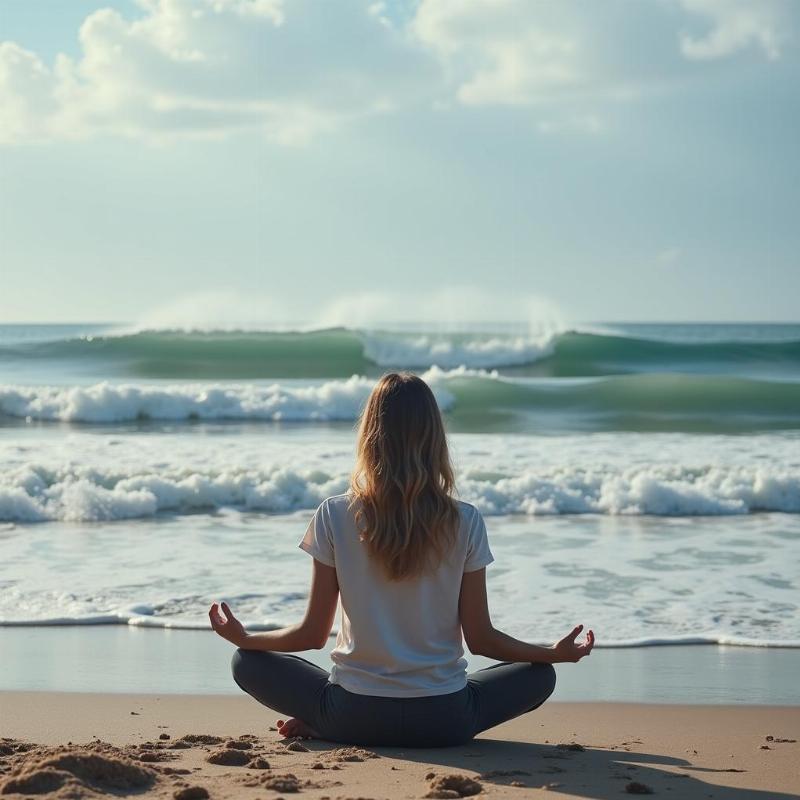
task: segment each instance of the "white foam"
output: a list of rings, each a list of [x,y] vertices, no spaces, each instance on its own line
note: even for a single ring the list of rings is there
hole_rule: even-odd
[[[58,627],[112,625],[169,630],[210,630],[210,625],[205,618],[162,617],[138,613],[133,609],[128,611],[122,610],[113,613],[6,620],[0,617],[0,627]],[[625,649],[659,647],[718,645],[733,647],[781,649],[800,649],[800,639],[760,639],[733,636],[724,632],[711,633],[700,636],[686,635],[651,637],[647,636],[627,639],[608,639],[600,641],[596,644],[597,649]],[[252,632],[276,630],[285,626],[287,622],[261,622],[245,620],[246,628]],[[549,646],[553,641],[543,640],[531,642],[543,646]],[[330,638],[335,638],[338,631],[336,627],[331,630]]]
[[[315,469],[291,469],[280,465],[245,468],[228,465],[203,470],[174,467],[130,466],[126,469],[69,464],[54,470],[32,463],[5,472],[0,478],[0,520],[24,523],[58,520],[77,522],[151,517],[160,511],[181,514],[228,508],[277,513],[313,508],[326,497],[346,490],[350,474],[344,470],[331,474]],[[763,467],[718,467],[694,468],[647,465],[625,469],[613,466],[585,469],[573,467],[524,471],[514,476],[486,475],[476,468],[466,468],[459,481],[461,496],[477,505],[486,516],[579,514],[685,516],[746,514],[761,511],[800,513],[800,471]]]
[[[0,487],[0,521],[35,522],[54,520],[91,522],[150,517],[158,512],[193,513],[203,510],[233,508],[278,513],[316,507],[325,497],[340,493],[346,488],[348,475],[341,475],[330,478],[315,471],[297,471],[278,467],[261,471],[232,470],[219,473],[184,470],[159,473],[144,471],[137,474],[124,475],[111,470],[85,469],[74,467],[54,473],[40,467],[31,466],[2,475]]]
[[[783,648],[800,648],[800,640],[760,640],[752,638],[732,636],[726,633],[712,633],[701,636],[678,636],[644,637],[616,640],[612,639],[600,642],[597,646],[602,649],[639,648],[648,647],[678,646],[697,645],[720,645],[742,647]]]
[[[552,354],[555,337],[547,336],[533,339],[522,337],[511,337],[469,338],[461,340],[446,339],[427,335],[405,338],[390,337],[367,334],[361,334],[365,357],[379,365],[388,367],[425,368],[434,365],[446,369],[461,367],[484,369],[530,364]]]
[[[800,470],[784,470],[768,467],[718,467],[694,468],[653,465],[626,469],[612,468],[583,469],[574,467],[538,472],[534,471],[490,481],[473,478],[468,470],[461,484],[463,493],[473,499],[485,514],[585,514],[686,516],[745,514],[760,511],[800,512]]]
[[[37,387],[12,386],[0,388],[0,414],[25,419],[72,422],[111,423],[142,419],[175,421],[198,420],[347,421],[356,419],[374,384],[373,380],[355,375],[350,378],[303,386],[273,384],[266,386],[247,385],[181,384],[162,386],[101,383],[89,386],[61,387]],[[441,406],[447,409],[452,403],[452,397],[445,391],[433,389]]]

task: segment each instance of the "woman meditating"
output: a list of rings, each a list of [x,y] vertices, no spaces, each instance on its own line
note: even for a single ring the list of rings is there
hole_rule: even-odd
[[[474,506],[457,499],[444,428],[436,400],[425,382],[410,373],[386,374],[373,389],[361,417],[357,448],[357,461],[348,492],[325,500],[316,511],[299,546],[313,557],[313,573],[306,616],[299,624],[275,631],[248,633],[225,603],[212,605],[209,614],[214,631],[237,646],[232,665],[235,682],[259,702],[291,718],[277,723],[283,736],[313,737],[350,744],[419,747],[445,746],[463,743],[482,731],[537,708],[552,694],[555,684],[554,663],[578,661],[591,653],[595,640],[591,629],[579,644],[580,625],[550,648],[515,640],[493,626],[487,604],[485,569],[493,560],[483,518]],[[340,598],[341,619],[330,673],[290,652],[326,647]],[[461,634],[470,652],[503,662],[466,675]]]

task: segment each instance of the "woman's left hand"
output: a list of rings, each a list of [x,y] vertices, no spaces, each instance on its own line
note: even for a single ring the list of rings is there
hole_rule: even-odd
[[[248,636],[247,632],[239,620],[236,619],[229,607],[224,601],[221,604],[213,603],[209,611],[209,617],[213,630],[219,635],[233,644],[238,647],[244,647]]]
[[[583,629],[583,625],[578,625],[571,632],[556,643],[553,648],[556,654],[556,660],[552,663],[576,663],[585,657],[590,655],[595,643],[595,637],[593,631],[589,630],[587,633],[585,642],[578,644],[576,639]]]

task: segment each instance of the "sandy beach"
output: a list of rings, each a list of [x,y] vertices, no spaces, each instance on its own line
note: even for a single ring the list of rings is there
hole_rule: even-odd
[[[192,798],[217,797],[268,798],[298,792],[309,798],[407,798],[468,796],[610,798],[639,793],[685,798],[800,798],[800,708],[580,703],[551,703],[535,713],[499,727],[466,746],[436,750],[355,749],[317,741],[291,743],[280,740],[274,729],[277,716],[245,697],[218,696],[8,692],[0,694],[2,748],[0,794],[15,796],[65,797],[123,796]]]

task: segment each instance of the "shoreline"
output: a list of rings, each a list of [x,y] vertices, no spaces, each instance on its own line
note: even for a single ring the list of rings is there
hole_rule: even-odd
[[[4,653],[0,691],[135,693],[171,695],[239,695],[230,675],[231,645],[208,631],[160,629],[106,625],[100,626],[0,627],[0,652]],[[800,649],[697,645],[597,649],[579,664],[556,665],[558,680],[553,700],[571,702],[625,702],[667,704],[800,706],[800,691],[795,676],[800,673]],[[333,639],[324,650],[302,652],[303,657],[328,669]],[[493,662],[467,654],[468,670],[481,669]]]
[[[713,647],[750,648],[769,650],[800,650],[800,640],[774,640],[764,641],[752,639],[736,639],[732,637],[704,635],[690,636],[676,635],[630,640],[613,640],[595,645],[596,650],[622,650],[646,648],[707,646]],[[168,619],[163,622],[152,622],[149,615],[130,619],[108,615],[87,619],[55,619],[40,621],[20,621],[0,622],[0,631],[4,629],[47,629],[113,627],[155,631],[202,633],[207,633],[210,629],[203,623],[192,624],[184,623],[174,623]],[[247,629],[252,632],[272,631],[280,629],[284,625],[248,624]],[[531,640],[534,645],[547,646],[548,642]],[[330,635],[331,644],[336,640],[336,629]]]
[[[33,741],[42,747],[5,757],[0,787],[27,767],[28,780],[36,779],[37,762],[55,758],[80,774],[79,766],[88,755],[100,755],[122,769],[131,763],[152,777],[136,793],[145,798],[168,797],[184,788],[202,787],[213,797],[269,798],[296,789],[306,797],[423,798],[437,781],[454,774],[479,782],[482,796],[509,798],[563,796],[586,798],[615,798],[641,785],[658,794],[682,798],[729,798],[733,800],[785,800],[799,797],[798,742],[800,738],[800,712],[798,708],[548,702],[538,710],[487,732],[465,746],[439,749],[385,748],[343,752],[337,745],[319,741],[304,741],[298,749],[288,749],[271,728],[279,716],[246,696],[0,692],[0,735],[11,739],[10,749]],[[208,763],[209,755],[241,748],[247,753],[240,765]],[[218,738],[204,742],[177,741],[188,734]],[[255,768],[254,755],[267,761],[270,768]],[[46,792],[37,796],[56,798],[59,794]]]

